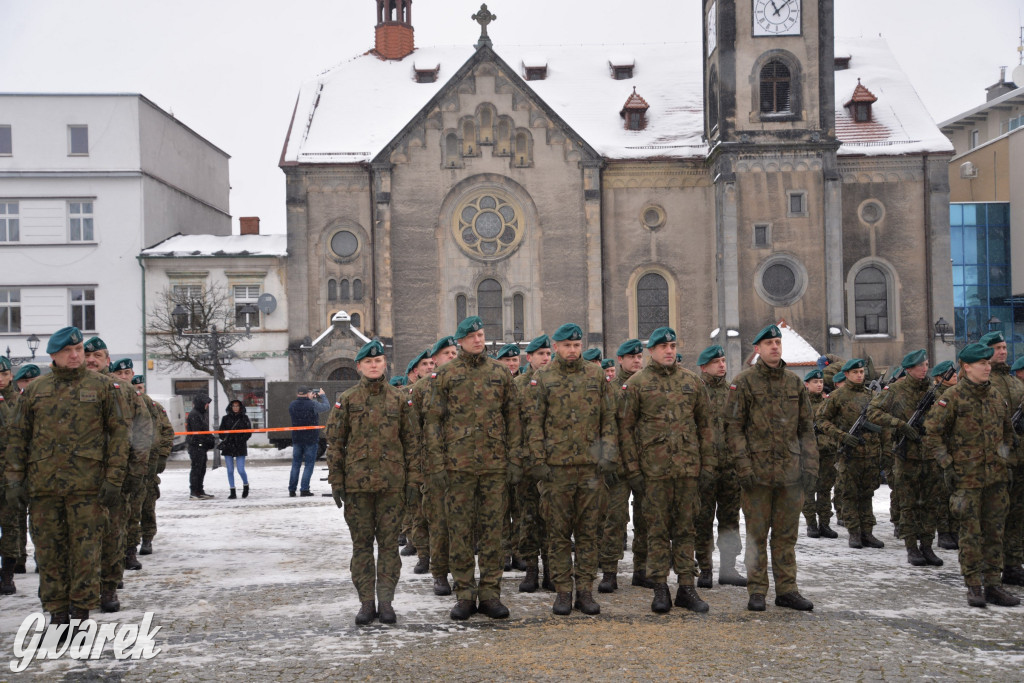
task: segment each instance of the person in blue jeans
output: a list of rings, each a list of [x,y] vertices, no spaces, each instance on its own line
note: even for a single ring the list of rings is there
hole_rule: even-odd
[[[229,499],[237,499],[234,474],[236,465],[243,485],[242,498],[247,498],[249,493],[249,484],[245,467],[245,460],[247,456],[247,442],[252,434],[247,433],[222,434],[220,448],[225,462],[229,487]],[[230,402],[220,423],[219,430],[226,431],[248,430],[252,428],[252,424],[246,413],[246,409],[242,401],[235,399]]]
[[[301,496],[311,496],[310,483],[317,455],[320,430],[312,430],[292,431],[292,464],[289,483],[289,495],[295,497],[298,484],[300,465],[302,468]],[[290,403],[289,410],[292,427],[307,426],[319,425],[319,415],[331,409],[322,389],[315,391],[302,385],[298,390],[297,398]]]

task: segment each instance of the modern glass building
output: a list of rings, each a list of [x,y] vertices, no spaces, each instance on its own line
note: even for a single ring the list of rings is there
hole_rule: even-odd
[[[987,203],[950,203],[951,240],[955,317],[954,325],[956,342],[959,347],[978,340],[983,335],[992,330],[1002,330],[1007,339],[1010,362],[1024,352],[1024,296],[1014,297],[1011,287],[1010,205],[1006,202]]]

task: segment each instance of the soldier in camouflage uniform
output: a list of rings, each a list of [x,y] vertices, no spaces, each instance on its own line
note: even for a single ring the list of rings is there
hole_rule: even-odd
[[[668,612],[672,605],[667,580],[670,567],[676,570],[678,584],[675,605],[697,612],[708,612],[708,605],[698,595],[694,586],[694,518],[700,506],[700,496],[709,492],[714,480],[715,458],[712,408],[705,388],[699,376],[676,363],[677,344],[674,329],[663,327],[652,332],[647,344],[651,359],[647,366],[627,381],[619,422],[621,453],[632,487],[644,491],[643,510],[648,526],[647,576],[655,584],[651,610],[658,613]]]
[[[146,466],[138,490],[130,494],[126,514],[126,528],[124,541],[125,553],[125,569],[138,570],[143,567],[137,558],[137,549],[139,542],[142,507],[147,490],[147,481],[159,461],[159,457],[152,454],[157,441],[157,422],[149,405],[136,387],[132,361],[124,358],[111,373],[119,380],[122,386],[130,387],[133,394],[138,414],[138,424],[133,423],[132,451],[130,451],[129,474],[134,469],[130,453],[137,449],[146,453]],[[142,471],[139,465],[137,471]]]
[[[329,418],[326,430],[328,479],[336,505],[342,507],[352,540],[351,574],[362,605],[354,621],[358,625],[367,625],[378,617],[382,624],[394,624],[397,620],[392,604],[402,562],[396,544],[405,501],[411,498],[408,474],[421,447],[417,420],[407,398],[407,393],[391,386],[384,380],[387,363],[382,343],[375,340],[363,346],[356,356],[357,370],[361,376],[359,384],[345,391],[339,398]],[[378,561],[374,564],[373,549],[376,540]]]
[[[526,563],[518,557],[518,536],[517,532],[520,522],[520,507],[518,491],[523,483],[519,483],[513,487],[510,483],[508,492],[509,504],[509,510],[504,521],[503,530],[503,555],[505,559],[504,571],[525,571],[527,567]],[[496,360],[507,367],[513,380],[518,377],[521,360],[519,346],[513,342],[502,346],[495,355]]]
[[[9,432],[6,469],[8,503],[22,508],[27,500],[40,575],[39,593],[43,609],[51,613],[51,624],[68,624],[70,619],[88,619],[89,611],[99,605],[101,550],[108,509],[121,503],[122,487],[128,460],[129,436],[123,392],[106,379],[88,371],[84,365],[83,336],[76,327],[58,329],[49,339],[46,352],[53,358],[52,373],[32,383],[21,398],[17,426]]]
[[[447,490],[446,504],[450,544],[449,560],[458,601],[449,614],[455,620],[467,620],[477,609],[491,618],[506,618],[509,612],[500,599],[502,568],[502,521],[508,509],[507,484],[522,481],[522,465],[517,446],[521,439],[521,429],[516,412],[515,388],[507,368],[485,354],[486,342],[482,319],[474,315],[462,321],[455,336],[462,346],[457,358],[440,369],[433,383],[426,415],[427,479],[436,490]],[[475,581],[473,535],[477,521],[480,529],[478,564],[480,569],[479,584]]]
[[[845,375],[837,381],[834,377],[843,371],[841,369],[846,362],[846,360],[834,354],[826,354],[824,357],[826,361],[823,370],[823,391],[828,394],[834,393],[840,387],[840,383],[845,380]]]
[[[815,486],[804,490],[804,502],[803,511],[806,521],[808,538],[838,538],[838,533],[831,529],[829,522],[832,516],[832,491],[836,477],[836,453],[832,440],[820,432],[816,425],[815,430],[819,459],[818,476]],[[824,393],[823,370],[817,369],[809,372],[804,376],[804,385],[807,390],[812,410],[815,416],[827,397]]]
[[[611,593],[618,589],[617,579],[618,563],[623,557],[623,540],[626,536],[629,517],[629,500],[631,491],[623,462],[618,458],[619,466],[614,480],[609,486],[608,504],[603,529],[599,558],[600,569],[603,575],[598,587],[600,593]],[[643,346],[639,339],[631,339],[622,343],[617,349],[618,372],[613,381],[612,387],[616,397],[616,410],[621,412],[627,380],[642,369]],[[646,529],[639,514],[634,514],[634,586],[639,579],[646,583]],[[644,528],[644,538],[642,546],[636,540],[640,537],[637,522]],[[635,500],[639,510],[639,496]]]
[[[717,464],[713,488],[700,500],[700,510],[696,519],[696,557],[700,573],[697,584],[699,588],[712,588],[714,525],[716,515],[718,522],[718,544],[720,556],[719,584],[723,585],[746,586],[748,581],[735,569],[735,561],[742,549],[739,533],[740,490],[732,454],[725,446],[723,411],[728,397],[727,368],[724,349],[716,344],[704,349],[698,357],[698,366],[701,371],[701,378],[708,392],[714,417],[713,421]]]
[[[966,378],[946,392],[930,411],[925,423],[924,450],[934,456],[943,471],[943,477],[952,494],[950,504],[953,515],[960,521],[959,561],[968,591],[968,605],[984,608],[988,603],[1004,606],[1016,606],[1021,602],[1002,588],[1000,578],[1003,562],[1003,542],[1006,514],[1009,505],[1008,490],[1010,449],[1014,438],[1009,407],[990,383],[992,348],[976,342],[965,347],[958,356]]]
[[[951,492],[943,488],[940,502],[936,508],[936,524],[938,535],[937,545],[942,549],[953,550],[958,550],[957,536],[958,522],[950,515],[949,501]],[[953,362],[948,360],[939,363],[929,371],[929,378],[939,384],[936,396],[936,402],[951,387],[956,385],[958,381],[958,374],[954,373],[949,380],[941,378],[953,366]]]
[[[14,580],[14,571],[19,559],[19,523],[21,511],[7,503],[6,497],[0,496],[0,594],[8,595],[17,592]],[[6,357],[0,357],[0,472],[5,469],[5,461],[4,452],[8,437],[6,432],[14,427],[17,417],[19,394],[14,385],[10,362]]]
[[[544,482],[542,501],[548,528],[548,549],[556,595],[552,610],[555,615],[569,615],[573,607],[586,614],[598,614],[601,609],[591,595],[598,565],[600,539],[607,506],[606,479],[614,482],[619,464],[617,450],[616,401],[602,370],[581,358],[583,333],[578,324],[566,323],[554,331],[555,356],[547,368],[529,379],[530,418],[526,426],[531,478]],[[575,579],[576,601],[572,602]],[[575,544],[575,567],[573,560],[573,540]]]
[[[728,448],[735,454],[737,475],[742,489],[741,499],[746,529],[745,563],[748,577],[748,611],[764,611],[768,582],[768,539],[771,538],[771,562],[776,592],[775,605],[804,611],[813,609],[813,604],[799,593],[796,580],[797,572],[795,549],[804,489],[813,486],[818,472],[818,457],[813,426],[813,417],[807,392],[799,378],[788,371],[782,357],[782,333],[776,325],[768,325],[755,336],[752,344],[759,356],[754,366],[743,371],[731,382],[725,410],[725,431]]]
[[[26,573],[27,555],[27,542],[29,534],[28,525],[28,509],[26,505],[18,514],[18,536],[19,550],[18,561],[14,569],[15,574]],[[36,364],[23,364],[13,376],[13,381],[19,394],[23,394],[30,383],[41,376],[41,371]],[[36,567],[36,574],[39,570],[37,562]]]
[[[899,492],[898,498],[901,509],[899,531],[907,550],[908,562],[914,566],[942,566],[943,562],[932,550],[938,507],[943,504],[945,497],[941,475],[931,454],[921,449],[921,432],[908,422],[922,399],[932,386],[927,374],[929,367],[926,350],[920,349],[906,355],[901,362],[907,376],[888,386],[870,401],[867,417],[870,422],[887,428],[893,432],[895,438],[905,437],[904,447],[895,457],[893,473],[894,492]]]
[[[866,362],[862,359],[852,359],[842,366],[846,379],[842,387],[832,393],[821,408],[817,419],[823,432],[840,446],[838,465],[844,521],[849,533],[848,545],[852,548],[883,548],[885,544],[872,534],[876,521],[873,512],[872,500],[874,492],[880,485],[880,458],[882,445],[879,433],[864,429],[858,437],[848,433],[860,416],[873,396],[864,382]]]
[[[165,470],[167,461],[173,449],[174,431],[164,408],[146,393],[145,379],[143,375],[135,375],[132,380],[132,385],[149,410],[154,429],[154,443],[150,451],[149,466],[143,486],[143,493],[138,497],[139,503],[138,512],[134,508],[127,544],[133,546],[138,543],[141,531],[141,543],[138,550],[138,555],[147,555],[153,552],[152,541],[157,532],[156,501],[160,496],[160,474]]]
[[[527,473],[518,486],[519,516],[517,533],[518,543],[518,555],[526,564],[526,574],[519,586],[519,592],[531,593],[537,591],[539,578],[538,555],[544,559],[545,589],[555,590],[551,582],[546,537],[546,525],[540,515],[540,483]],[[519,423],[525,427],[531,416],[529,393],[533,376],[550,363],[552,355],[550,341],[547,335],[540,335],[532,340],[526,348],[528,366],[526,371],[514,379]]]
[[[415,466],[410,468],[411,499],[407,501],[402,533],[407,536],[407,544],[399,553],[403,556],[417,555],[417,562],[413,571],[417,574],[424,574],[430,571],[429,540],[429,531],[424,511],[422,489],[423,484],[422,463],[422,453],[417,453],[414,458]],[[407,367],[408,387],[405,391],[409,394],[408,400],[412,401],[417,423],[421,427],[422,391],[414,398],[412,388],[420,379],[429,375],[433,371],[434,363],[430,356],[430,350],[426,349],[410,361]]]

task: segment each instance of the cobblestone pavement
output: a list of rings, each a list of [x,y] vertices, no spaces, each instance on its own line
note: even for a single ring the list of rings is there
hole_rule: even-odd
[[[430,577],[412,574],[415,557],[406,558],[396,598],[399,625],[356,628],[352,622],[359,605],[348,572],[350,545],[342,514],[328,497],[288,498],[286,465],[270,462],[249,467],[252,494],[245,500],[227,501],[223,470],[208,472],[207,486],[218,498],[204,502],[187,500],[188,469],[175,463],[166,472],[158,510],[160,531],[141,571],[127,573],[120,614],[93,614],[99,623],[139,623],[145,611],[153,611],[160,654],[150,661],[116,661],[108,648],[98,661],[33,661],[25,674],[11,674],[6,663],[0,664],[0,679],[163,681],[426,680],[559,680],[571,677],[586,680],[898,680],[928,678],[955,680],[1020,680],[1024,664],[1024,608],[968,609],[954,551],[937,551],[947,564],[940,568],[910,568],[888,522],[888,488],[878,490],[875,503],[884,550],[849,550],[845,539],[811,540],[802,533],[797,547],[800,591],[816,604],[811,614],[776,608],[770,593],[766,613],[746,612],[746,589],[719,586],[699,592],[711,605],[710,613],[698,616],[675,607],[667,616],[650,613],[651,591],[630,586],[631,554],[620,564],[618,593],[599,596],[602,615],[561,617],[551,615],[552,593],[516,593],[522,572],[506,573],[503,596],[513,615],[498,623],[478,615],[461,625],[448,620],[452,599],[432,596]],[[16,575],[18,594],[0,597],[0,660],[13,658],[15,634],[26,615],[39,611],[37,574]],[[315,481],[314,492],[327,493],[326,483]]]

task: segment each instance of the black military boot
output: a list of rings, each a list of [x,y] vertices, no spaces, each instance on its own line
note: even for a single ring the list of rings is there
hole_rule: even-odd
[[[23,574],[27,573],[26,558],[20,557],[16,559],[13,571],[16,574]],[[36,572],[38,574],[38,567]]]
[[[968,586],[968,604],[972,607],[985,608],[987,604],[986,599],[981,586]]]
[[[638,569],[633,572],[632,581],[632,585],[634,586],[652,589],[656,586],[651,580],[647,578],[645,569]]]
[[[547,563],[545,563],[543,573],[543,579],[540,587],[549,592],[555,592],[555,587],[551,579],[549,567]]]
[[[534,567],[527,568],[525,577],[519,585],[518,592],[533,593],[539,588],[539,569]]]
[[[357,626],[363,626],[369,624],[378,617],[374,600],[369,600],[361,602],[361,607],[355,618],[355,622]]]
[[[829,526],[829,518],[821,517],[819,515],[819,522],[818,526],[819,532],[821,538],[834,539],[838,539],[838,533]]]
[[[943,549],[950,550],[954,550],[958,549],[958,544],[951,532],[939,532],[938,537],[938,546]]]
[[[860,529],[850,529],[849,534],[848,547],[856,549],[862,549],[864,546],[862,539],[862,535]]]
[[[509,615],[509,609],[497,597],[480,601],[478,609],[478,612],[492,619],[506,619]]]
[[[527,563],[522,559],[518,557],[513,555],[511,564],[513,570],[518,571],[526,571],[528,567]]]
[[[602,579],[598,586],[598,591],[601,593],[611,593],[617,590],[617,576],[615,572],[604,572]]]
[[[723,558],[719,573],[719,584],[745,587],[747,586],[747,578],[738,572],[735,567],[735,558]]]
[[[870,529],[862,530],[861,535],[863,547],[879,549],[884,548],[884,543],[875,537],[873,535]]]
[[[17,561],[14,557],[3,557],[0,561],[0,594],[5,595],[16,594],[16,587],[14,581],[14,567]]]
[[[1002,573],[1002,584],[1009,585],[1024,586],[1024,571],[1018,566],[1005,566]]]
[[[243,487],[242,498],[247,498],[249,494],[249,485],[244,483]]]
[[[56,629],[62,625],[66,627],[63,633],[56,643],[57,648],[62,647],[64,643],[72,634],[72,630],[69,626],[70,622],[70,616],[68,610],[52,611],[49,627]]]
[[[69,610],[69,620],[73,622],[78,619],[78,623],[76,627],[68,631],[72,638],[73,638],[76,633],[87,630],[83,623],[89,619],[89,610],[82,608],[72,606]]]
[[[934,552],[931,545],[925,545],[923,541],[920,548],[921,553],[928,565],[933,566],[943,566],[944,563],[942,559],[937,556]]]
[[[127,549],[125,557],[125,570],[142,570],[142,564],[137,560],[136,547],[132,546]]]
[[[656,613],[666,613],[670,611],[672,604],[670,591],[666,583],[654,584],[654,596],[651,605],[651,610]]]
[[[503,567],[503,572],[509,572],[513,570],[513,559],[511,555],[507,555],[509,556],[505,556],[505,561]]]
[[[805,517],[807,528],[807,536],[810,538],[818,538],[821,536],[816,518],[813,514],[811,515],[805,515]]]
[[[552,607],[552,613],[556,615],[563,616],[569,615],[571,613],[572,605],[572,592],[557,592],[555,600]]]
[[[600,606],[593,598],[591,591],[577,591],[574,607],[581,612],[588,615],[596,615],[600,613]]]
[[[754,593],[749,595],[747,609],[749,611],[766,611],[765,595],[761,593]]]
[[[378,605],[378,616],[381,624],[391,625],[397,623],[397,617],[390,601],[380,601]]]
[[[791,592],[776,596],[775,601],[776,606],[784,607],[800,611],[811,611],[813,608],[813,603],[805,598],[797,591],[791,591]]]
[[[985,602],[999,606],[1012,607],[1020,605],[1020,599],[1006,591],[1001,585],[991,585],[984,588],[984,596]]]
[[[434,578],[433,591],[436,596],[446,596],[451,595],[452,589],[447,577],[447,575]]]
[[[116,590],[102,590],[100,597],[100,607],[102,612],[109,613],[118,612],[120,609],[120,605]]]
[[[450,611],[450,619],[462,621],[466,620],[477,611],[475,600],[461,599],[460,598]]]
[[[229,490],[229,494],[228,499],[237,499],[236,490],[235,488],[230,488]]]
[[[148,555],[153,553],[152,543],[152,539],[143,538],[141,544],[140,548],[138,552],[139,555]]]
[[[416,574],[425,574],[429,572],[429,557],[425,556],[418,558],[418,562],[414,567],[413,572]]]
[[[676,606],[685,608],[697,613],[705,613],[709,611],[709,605],[701,599],[693,585],[679,585],[674,603]]]
[[[407,537],[404,533],[400,533],[399,537],[398,538],[398,544],[400,547],[404,547],[407,543],[408,541]]]
[[[408,542],[401,548],[400,555],[405,557],[417,555],[417,550],[411,542]]]
[[[707,569],[701,569],[697,581],[697,586],[701,588],[708,589],[713,588],[713,570],[709,568]]]
[[[905,539],[908,562],[913,566],[919,567],[922,566],[927,566],[928,563],[921,551],[917,546],[917,542],[911,539]]]

